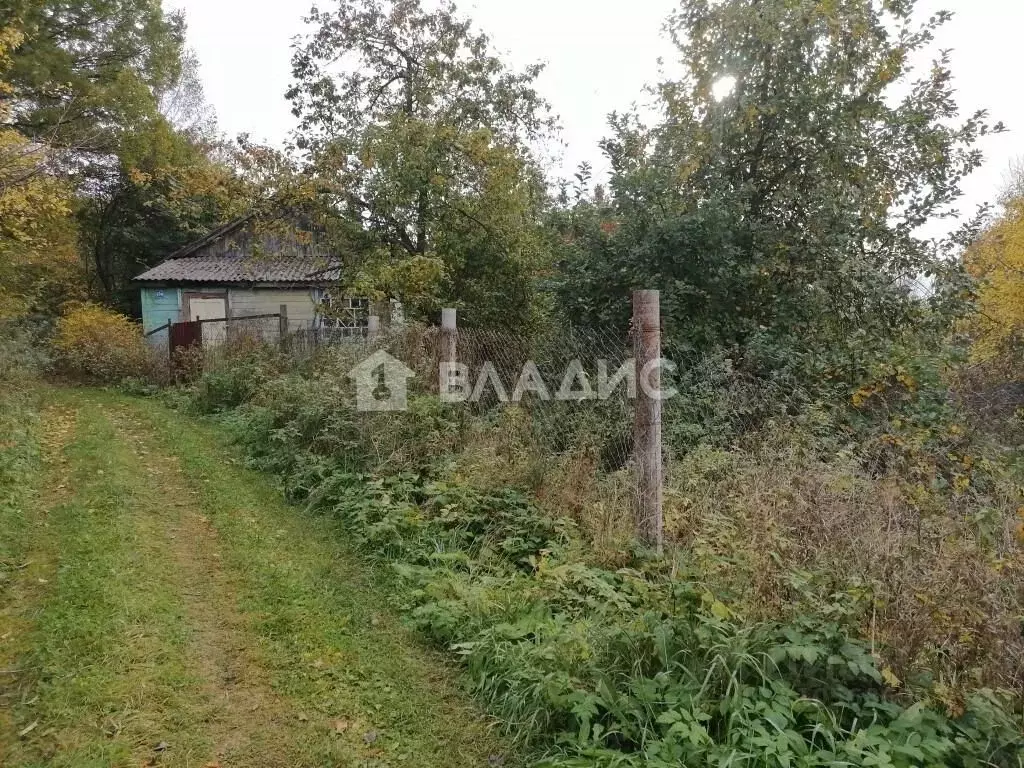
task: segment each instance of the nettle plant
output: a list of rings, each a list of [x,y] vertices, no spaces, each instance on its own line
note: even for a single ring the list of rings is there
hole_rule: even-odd
[[[515,491],[487,492],[432,481],[414,472],[380,479],[341,470],[330,473],[308,499],[310,506],[339,517],[357,544],[370,555],[393,564],[407,588],[397,597],[415,625],[430,638],[456,653],[465,665],[473,689],[512,734],[543,755],[540,765],[552,766],[721,764],[779,766],[871,765],[876,766],[1018,765],[1024,742],[1018,717],[999,694],[984,690],[969,695],[954,718],[939,702],[898,697],[867,646],[852,638],[842,619],[852,609],[840,601],[817,616],[802,616],[786,622],[745,622],[721,599],[687,577],[685,570],[637,559],[631,568],[612,571],[586,564],[570,523],[546,516],[529,498]]]

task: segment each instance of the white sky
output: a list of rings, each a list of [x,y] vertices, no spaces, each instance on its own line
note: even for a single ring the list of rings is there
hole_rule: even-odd
[[[658,78],[657,56],[671,57],[672,49],[661,33],[661,24],[679,0],[462,0],[458,5],[515,65],[542,60],[549,64],[538,85],[561,119],[565,148],[561,174],[568,176],[582,159],[603,168],[597,143],[606,133],[606,114],[643,98],[642,87]],[[215,107],[221,130],[230,135],[246,132],[256,139],[280,144],[294,125],[284,93],[290,82],[290,39],[304,31],[302,20],[313,0],[168,0],[168,6],[186,10],[189,43],[198,53],[207,100]],[[923,15],[944,8],[956,13],[944,30],[936,46],[952,48],[958,98],[965,112],[988,107],[993,119],[1005,121],[1011,132],[985,141],[986,165],[965,182],[964,212],[995,198],[1010,160],[1024,154],[1024,99],[1019,97],[1015,74],[1021,66],[1020,32],[1024,27],[1024,1],[1008,0],[918,0]],[[334,0],[319,0],[321,7],[330,8]]]

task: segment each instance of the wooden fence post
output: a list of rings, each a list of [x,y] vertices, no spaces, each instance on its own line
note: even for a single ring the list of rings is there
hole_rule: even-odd
[[[169,318],[166,326],[167,332],[167,361],[168,381],[173,383],[174,379],[174,364],[173,353],[174,351],[172,329],[173,331],[173,322],[171,318]]]
[[[279,343],[282,349],[286,349],[289,329],[288,318],[288,309],[286,304],[279,305]]]
[[[660,385],[661,332],[660,323],[660,296],[658,290],[638,290],[633,293],[633,318],[634,352],[637,380],[637,395],[635,409],[634,442],[634,460],[637,486],[635,518],[637,532],[640,539],[661,554],[663,549],[662,431]]]

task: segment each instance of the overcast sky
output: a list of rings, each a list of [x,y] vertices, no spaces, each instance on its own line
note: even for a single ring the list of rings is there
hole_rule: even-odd
[[[541,60],[549,65],[538,86],[560,116],[566,146],[561,166],[566,176],[583,159],[602,167],[597,141],[606,134],[606,116],[611,110],[624,109],[642,96],[642,86],[657,80],[659,55],[670,59],[672,50],[661,33],[662,22],[679,0],[477,0],[458,4],[516,65]],[[170,6],[187,12],[189,45],[198,53],[207,98],[216,110],[221,129],[231,136],[245,131],[258,140],[281,143],[294,125],[284,93],[290,82],[290,40],[305,30],[301,19],[312,4],[312,0],[169,0]],[[960,104],[965,111],[988,107],[994,119],[1005,121],[1011,132],[984,142],[987,164],[966,182],[964,211],[994,198],[1010,161],[1024,153],[1024,103],[1015,84],[1021,61],[1020,33],[1024,26],[1024,3],[1014,0],[919,0],[919,10],[926,14],[942,8],[956,12],[936,44],[953,49],[953,66]],[[321,7],[329,8],[333,0],[320,0]]]

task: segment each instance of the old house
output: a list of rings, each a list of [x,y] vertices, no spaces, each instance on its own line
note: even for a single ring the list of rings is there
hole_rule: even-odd
[[[302,235],[260,227],[254,214],[230,222],[174,253],[165,261],[135,278],[140,287],[143,325],[147,333],[171,322],[249,317],[279,312],[282,306],[286,307],[289,326],[293,329],[315,328],[325,324],[356,329],[365,327],[370,310],[367,299],[336,296],[332,289],[341,278],[341,260],[325,250],[315,233]],[[226,324],[205,324],[208,336],[223,334]]]

